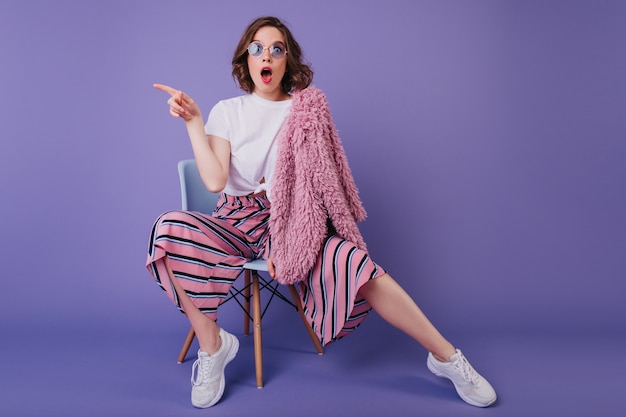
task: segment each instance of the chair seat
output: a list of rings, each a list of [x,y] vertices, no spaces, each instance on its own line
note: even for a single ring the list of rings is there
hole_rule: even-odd
[[[244,264],[243,268],[244,267],[246,269],[260,271],[268,271],[268,268],[267,263],[265,259],[256,259]]]

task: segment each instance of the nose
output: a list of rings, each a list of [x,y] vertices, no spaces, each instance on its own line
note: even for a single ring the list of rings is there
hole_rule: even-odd
[[[263,50],[262,57],[261,57],[263,62],[270,62],[271,60],[271,55],[269,47],[265,47]]]

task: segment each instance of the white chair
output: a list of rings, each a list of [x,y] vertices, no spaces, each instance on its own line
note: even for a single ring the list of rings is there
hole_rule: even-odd
[[[263,387],[262,344],[262,318],[274,297],[281,299],[295,308],[298,312],[319,355],[323,355],[323,348],[317,336],[306,319],[297,290],[293,285],[287,285],[293,302],[287,299],[279,290],[280,284],[272,279],[266,279],[258,273],[268,270],[266,262],[263,258],[246,263],[243,267],[244,277],[243,287],[239,290],[233,286],[229,296],[225,301],[234,300],[241,306],[244,312],[244,335],[249,335],[250,331],[249,327],[251,319],[254,325],[254,346],[256,381],[258,389]],[[211,213],[216,205],[219,195],[208,190],[201,179],[194,159],[181,160],[178,165],[183,210],[196,211],[204,213]],[[178,357],[178,363],[182,363],[186,356],[196,334],[192,327],[188,334]],[[261,312],[261,293],[262,289],[270,293],[270,297],[266,303],[265,308]],[[252,301],[252,314],[250,314],[250,301]]]

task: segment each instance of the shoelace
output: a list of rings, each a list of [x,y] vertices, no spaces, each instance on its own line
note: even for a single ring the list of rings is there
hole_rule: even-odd
[[[478,374],[464,356],[460,354],[456,361],[453,364],[456,369],[460,370],[461,375],[462,375],[464,380],[470,383],[474,384],[478,382],[479,378]]]
[[[202,358],[204,359],[199,358],[193,363],[191,381],[193,385],[200,385],[205,384],[209,382],[209,376],[213,367],[214,363],[213,357]]]

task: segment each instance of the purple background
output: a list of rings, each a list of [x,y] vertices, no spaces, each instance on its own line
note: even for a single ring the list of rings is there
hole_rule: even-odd
[[[0,1],[0,154],[2,298],[0,305],[0,415],[42,415],[54,411],[79,415],[200,415],[188,402],[189,365],[172,365],[188,325],[147,275],[144,265],[149,229],[160,212],[180,207],[176,162],[192,156],[183,124],[167,115],[166,96],[150,87],[156,81],[185,90],[200,103],[205,115],[217,100],[240,94],[229,74],[231,53],[245,26],[258,15],[273,14],[286,20],[315,70],[315,84],[326,92],[369,217],[361,226],[373,258],[403,285],[440,329],[464,350],[501,393],[498,408],[480,411],[459,403],[450,388],[424,371],[425,353],[373,315],[355,335],[331,347],[322,360],[308,357],[311,349],[296,320],[279,318],[280,307],[266,321],[267,388],[255,391],[250,354],[232,365],[234,378],[219,415],[241,415],[250,396],[263,415],[294,415],[301,406],[316,410],[320,402],[285,393],[296,386],[325,398],[326,415],[344,415],[346,408],[362,415],[404,415],[420,409],[430,415],[545,415],[560,411],[613,415],[623,406],[625,364],[610,359],[624,352],[626,321],[626,3],[619,1],[222,1]],[[241,319],[235,309],[220,321],[238,330]],[[418,384],[408,376],[408,362],[414,361]]]

